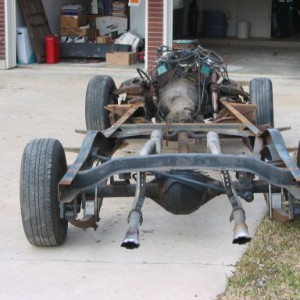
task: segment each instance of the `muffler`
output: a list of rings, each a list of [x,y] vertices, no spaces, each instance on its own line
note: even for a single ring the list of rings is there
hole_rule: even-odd
[[[226,193],[228,197],[233,210],[230,220],[234,220],[234,233],[233,244],[244,244],[252,240],[248,232],[248,228],[245,222],[245,213],[243,209],[238,195],[232,183],[230,175],[228,171],[223,170],[221,172],[224,186]],[[209,132],[207,135],[207,147],[209,151],[213,154],[221,154],[221,147],[219,137],[216,132]]]

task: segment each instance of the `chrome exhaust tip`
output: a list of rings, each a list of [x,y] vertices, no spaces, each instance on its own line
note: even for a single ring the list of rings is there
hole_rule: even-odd
[[[242,245],[247,243],[251,241],[251,237],[248,231],[248,228],[245,222],[239,222],[235,224],[234,231],[234,238],[232,243]]]
[[[232,218],[234,221],[234,233],[233,244],[237,244],[242,245],[247,243],[251,241],[251,237],[249,233],[248,228],[245,222],[245,213],[243,209],[242,208],[240,209],[234,210],[232,213]]]
[[[139,236],[139,232],[138,228],[130,227],[127,232],[125,237],[121,245],[121,247],[123,247],[127,249],[137,249],[140,245]]]

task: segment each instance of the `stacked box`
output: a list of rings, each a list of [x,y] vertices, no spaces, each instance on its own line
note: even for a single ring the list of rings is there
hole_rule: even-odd
[[[66,5],[62,8],[61,12],[60,21],[60,28],[78,28],[86,25],[86,17],[85,10],[82,9],[81,5]]]
[[[128,5],[128,1],[114,1],[112,4],[112,16],[119,17],[121,17],[128,18],[128,14],[129,10]]]
[[[110,35],[106,35],[108,36],[97,36],[96,41],[98,43],[105,44],[109,44],[113,43],[113,41]]]
[[[89,26],[86,26],[87,22],[87,19],[85,11],[81,5],[66,5],[61,8],[60,25],[60,31],[61,35],[73,38],[71,39],[84,37],[84,40],[94,41],[96,36],[96,29],[89,28]]]

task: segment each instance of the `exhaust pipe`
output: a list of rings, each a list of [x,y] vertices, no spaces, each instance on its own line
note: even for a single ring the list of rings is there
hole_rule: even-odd
[[[245,222],[245,213],[243,209],[238,195],[233,185],[228,171],[221,171],[225,190],[231,204],[233,211],[230,220],[234,219],[234,233],[233,244],[244,244],[251,241],[251,238],[248,231],[248,228]],[[209,151],[213,154],[221,154],[221,149],[219,137],[216,132],[209,132],[207,135],[207,147]]]
[[[129,228],[121,245],[123,247],[129,249],[135,249],[140,246],[139,233],[139,227],[142,223],[142,207],[144,202],[145,196],[145,192],[146,172],[138,172],[137,177],[135,196],[133,206],[128,218]],[[162,130],[154,130],[152,133],[150,138],[144,146],[140,152],[140,156],[146,156],[155,153],[161,153],[162,149],[162,142],[163,134]]]
[[[145,156],[156,153],[157,154],[161,153],[162,149],[162,146],[163,134],[162,130],[153,130],[152,134],[151,134],[150,138],[146,143],[140,152],[140,156]]]
[[[129,228],[121,245],[121,247],[123,247],[129,249],[135,249],[139,247],[140,245],[139,234],[139,230],[138,228],[142,222],[142,214],[140,211],[132,210],[129,216]]]
[[[251,239],[250,235],[248,231],[248,228],[245,222],[245,214],[243,209],[238,209],[234,211],[233,212],[233,219],[235,223],[234,226],[234,238],[232,243],[234,244],[238,244],[240,245],[245,244],[251,241]]]

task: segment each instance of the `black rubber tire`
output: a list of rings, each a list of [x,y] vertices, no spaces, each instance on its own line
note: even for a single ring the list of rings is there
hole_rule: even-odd
[[[98,75],[91,78],[88,84],[86,93],[85,106],[85,114],[86,124],[87,130],[98,130],[100,131],[110,127],[109,112],[104,108],[109,104],[114,104],[117,100],[117,96],[112,94],[116,88],[114,80],[109,76]]]
[[[25,148],[22,159],[20,179],[20,198],[21,212],[24,230],[27,238],[30,243],[35,246],[46,247],[57,246],[61,244],[65,241],[68,227],[68,222],[64,219],[60,219],[60,215],[58,195],[58,183],[65,173],[67,169],[66,159],[64,150],[61,144],[58,140],[50,139],[36,139],[28,143]]]
[[[296,158],[296,162],[299,169],[300,167],[300,142],[299,140],[297,153]]]
[[[300,198],[299,200],[295,200],[294,198],[294,214],[298,217],[300,218]],[[296,162],[299,169],[300,167],[300,141],[298,144],[298,149],[296,158]]]
[[[249,102],[257,105],[257,110],[256,125],[262,125],[268,124],[274,128],[274,122],[273,99],[273,94],[272,81],[268,78],[255,78],[250,81],[250,85],[249,89],[250,93],[250,97]]]

